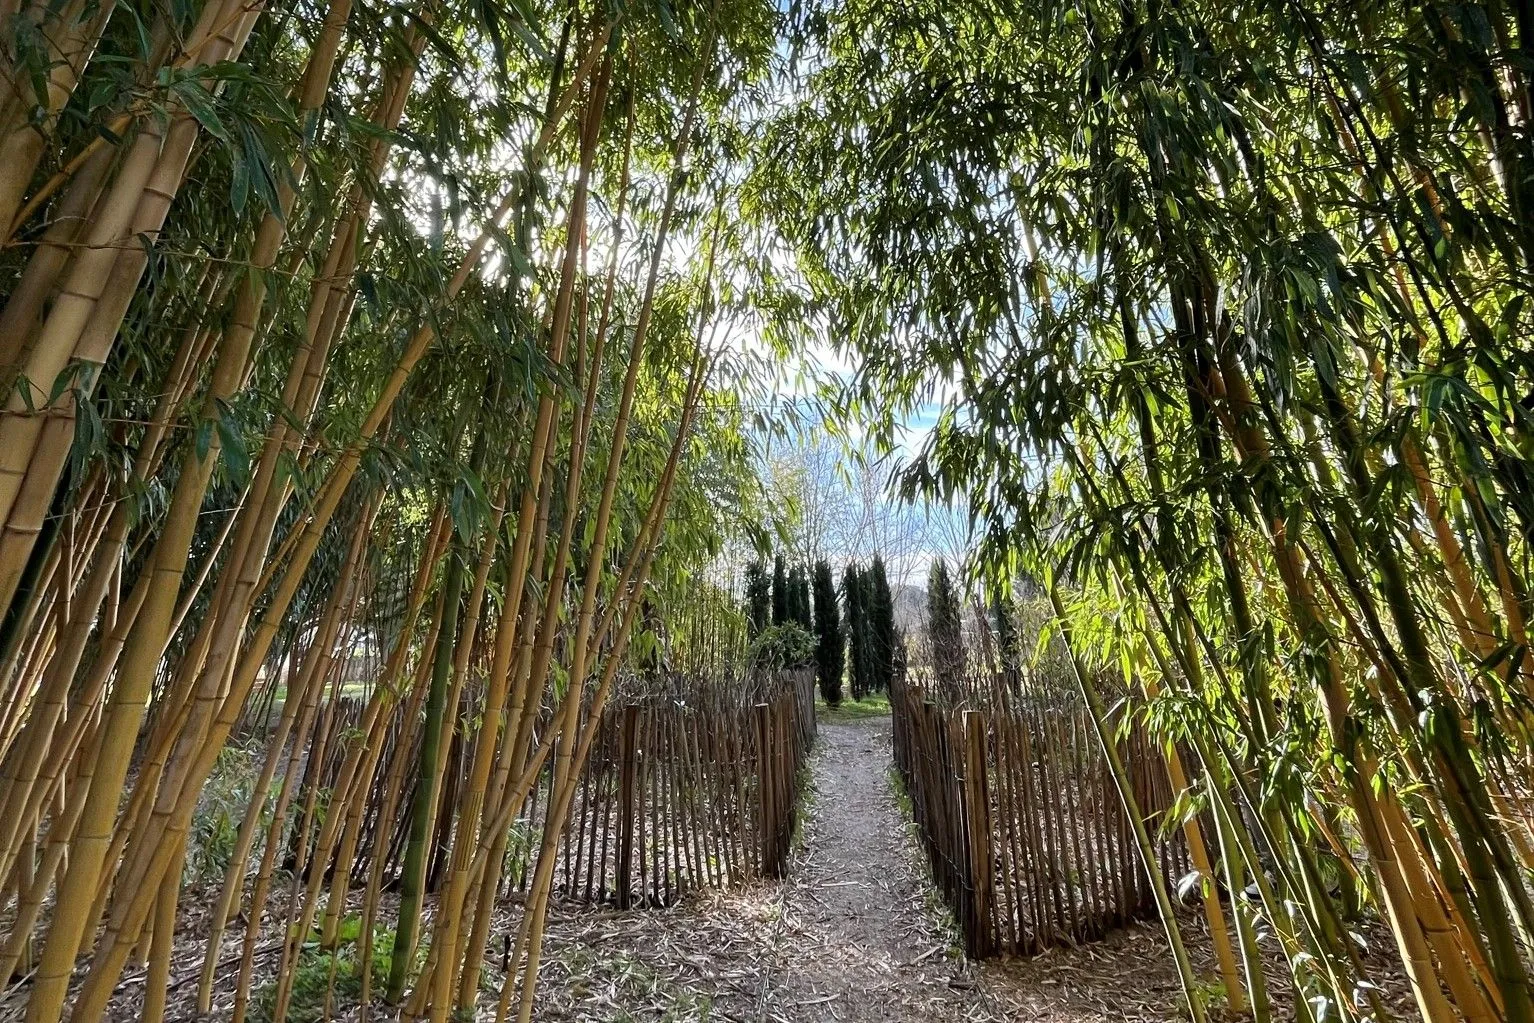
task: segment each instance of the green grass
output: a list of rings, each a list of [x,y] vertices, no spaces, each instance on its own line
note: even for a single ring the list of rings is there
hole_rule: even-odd
[[[817,697],[816,710],[820,722],[834,724],[855,722],[878,717],[887,717],[891,710],[888,698],[884,693],[870,694],[861,701],[844,699],[839,706],[832,708]]]

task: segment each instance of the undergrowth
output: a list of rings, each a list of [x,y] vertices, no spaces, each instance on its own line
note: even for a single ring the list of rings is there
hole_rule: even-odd
[[[189,829],[184,876],[184,883],[197,884],[222,881],[232,859],[240,825],[259,779],[260,756],[238,745],[232,745],[220,751],[214,766],[201,792]]]
[[[340,925],[335,950],[321,949],[317,932],[304,944],[294,971],[292,994],[286,1018],[291,1023],[317,1023],[337,1016],[341,1007],[354,1005],[360,1000],[362,985],[359,936],[361,923],[359,917],[347,917]],[[381,995],[392,964],[394,931],[386,926],[374,929],[371,991]],[[257,1023],[270,1023],[275,1009],[276,983],[274,979],[257,989],[252,1000],[251,1017]]]

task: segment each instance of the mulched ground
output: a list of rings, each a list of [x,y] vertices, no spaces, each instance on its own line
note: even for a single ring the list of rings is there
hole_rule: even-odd
[[[789,880],[731,893],[712,893],[679,907],[636,915],[573,912],[553,922],[550,958],[542,975],[541,1020],[698,1020],[791,1023],[954,1020],[975,1021],[1156,1021],[1180,1018],[1181,994],[1160,927],[1146,925],[1129,928],[1098,944],[1053,951],[1035,959],[969,963],[962,957],[925,870],[889,779],[889,720],[877,718],[843,724],[823,724],[812,764],[814,787],[802,842]],[[1204,950],[1194,945],[1207,972],[1213,969]],[[1198,921],[1189,919],[1188,931],[1197,942]]]
[[[1030,960],[967,961],[927,874],[909,821],[897,801],[890,773],[888,717],[822,724],[812,763],[813,782],[790,878],[727,892],[706,892],[677,907],[630,912],[558,905],[551,914],[535,1019],[552,1023],[597,1021],[663,1023],[861,1023],[865,1021],[968,1021],[972,1023],[1084,1023],[1108,1020],[1144,1023],[1185,1018],[1179,986],[1159,923],[1138,924],[1091,945],[1055,950]],[[193,1000],[206,932],[206,898],[190,892],[183,897],[180,932],[187,937],[173,963],[167,1018],[197,1019]],[[143,995],[143,970],[130,968],[109,1010],[112,1021],[136,1020]],[[231,931],[211,1019],[227,1019],[237,959],[238,924]],[[1183,929],[1202,977],[1215,976],[1199,913],[1186,913]],[[500,978],[499,945],[489,955],[479,1019],[492,1020]],[[262,941],[255,988],[271,984],[277,964],[276,940]],[[0,996],[0,1023],[23,1016],[26,991],[25,984]],[[1287,994],[1275,959],[1272,970],[1275,1018],[1288,1018]],[[336,1004],[333,1020],[358,1020],[356,1006]],[[497,936],[513,930],[521,911],[510,905]],[[395,1014],[375,1005],[371,1021],[392,1020]],[[293,1023],[321,1016],[299,1013]],[[391,899],[381,917],[392,918]]]

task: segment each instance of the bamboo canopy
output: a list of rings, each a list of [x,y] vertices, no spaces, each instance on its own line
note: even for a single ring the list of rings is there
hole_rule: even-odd
[[[720,173],[721,126],[771,49],[759,7],[374,6],[348,0],[282,6],[215,0],[181,6],[7,3],[0,52],[1,359],[9,392],[0,424],[0,801],[0,871],[14,916],[4,939],[5,976],[24,979],[27,1020],[100,1019],[129,961],[147,961],[152,991],[142,1017],[160,1019],[187,877],[218,876],[198,1005],[285,1019],[312,937],[332,960],[343,941],[361,961],[362,1001],[381,998],[436,1020],[473,1008],[513,822],[536,819],[549,847],[526,858],[524,924],[498,1009],[528,1018],[559,838],[592,808],[586,758],[616,741],[606,706],[658,638],[640,608],[670,605],[752,500],[753,470],[725,354],[740,305],[727,291],[721,223],[739,188]],[[199,807],[248,764],[251,776],[220,840]],[[278,940],[276,987],[256,989],[253,969],[269,916]],[[704,769],[666,723],[669,758]],[[240,951],[234,987],[219,968],[232,945]]]
[[[1521,4],[1125,3],[883,5],[855,2],[808,8],[795,22],[795,46],[825,56],[804,71],[801,103],[775,121],[757,191],[804,267],[817,327],[842,340],[859,368],[841,396],[843,408],[889,438],[914,408],[935,424],[896,482],[912,499],[963,499],[980,544],[971,563],[990,595],[1039,608],[1113,759],[1104,670],[1137,695],[1153,737],[1169,751],[1181,820],[1198,820],[1210,851],[1195,880],[1206,902],[1227,891],[1243,977],[1223,969],[1226,1004],[1272,1019],[1259,945],[1263,932],[1283,953],[1301,1020],[1381,1018],[1380,973],[1405,975],[1416,1011],[1426,1020],[1530,1020],[1531,839],[1529,398],[1531,17]],[[1206,986],[1183,968],[1190,1013],[1201,1019]],[[1353,935],[1372,919],[1389,938],[1361,951]]]
[[[986,687],[899,693],[902,768],[983,954],[1002,942],[1024,951],[1138,912],[1159,915],[1195,1022],[1216,1008],[1185,947],[1175,896],[1200,903],[1227,1009],[1272,1019],[1265,961],[1281,960],[1303,1021],[1381,1019],[1380,974],[1401,974],[1423,1020],[1534,1023],[1534,662],[1529,645],[1534,423],[1534,10],[1501,0],[1259,3],[668,0],[631,4],[485,0],[467,5],[356,0],[0,0],[0,821],[0,984],[29,1023],[101,1020],[128,969],[143,966],[152,1023],[187,943],[187,893],[207,894],[197,1008],[284,1021],[319,995],[323,1015],[345,998],[437,1022],[475,1011],[530,1021],[550,902],[582,888],[636,902],[781,869],[812,719],[804,686],[757,692],[742,682],[749,632],[727,548],[791,530],[797,509],[773,492],[766,455],[792,425],[777,390],[814,390],[814,413],[891,477],[892,499],[962,503],[977,546],[947,598],[944,650],[963,640],[960,588],[1025,612],[1072,709],[1052,716],[1017,700],[1025,670],[1015,641],[970,652]],[[1033,743],[1091,771],[1086,793],[1049,801],[1021,765]],[[682,677],[718,733],[635,696],[648,680]],[[1110,865],[1078,890],[1054,884],[1070,840]],[[727,777],[704,766],[726,749],[754,750],[755,769]],[[798,351],[823,363],[817,380],[786,383],[781,359]],[[635,826],[622,866],[591,846]],[[1046,873],[997,870],[1033,849]],[[837,611],[830,563],[817,603]]]

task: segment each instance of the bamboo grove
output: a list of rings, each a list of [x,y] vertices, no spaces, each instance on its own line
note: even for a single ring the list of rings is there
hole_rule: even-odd
[[[711,556],[724,519],[751,499],[751,457],[729,384],[728,177],[729,121],[771,53],[770,10],[731,1],[640,6],[192,0],[177,4],[7,1],[0,10],[0,292],[6,403],[0,422],[0,867],[7,910],[0,969],[31,1021],[100,1019],[129,963],[147,970],[142,1019],[161,1019],[199,797],[232,754],[259,765],[220,866],[197,986],[198,1008],[247,1019],[258,962],[277,976],[266,1018],[285,1019],[300,958],[359,932],[363,998],[437,1021],[477,1005],[512,815],[550,772],[534,867],[494,1017],[530,1019],[560,829],[603,708],[635,655],[653,649],[667,602]],[[464,766],[455,796],[442,793],[448,758]],[[322,791],[318,766],[339,765]]]
[[[911,496],[965,495],[987,542],[980,565],[1003,592],[1025,576],[1048,597],[1100,726],[1107,710],[1094,673],[1107,666],[1135,686],[1154,734],[1186,752],[1187,780],[1169,828],[1203,810],[1213,858],[1201,881],[1205,900],[1234,892],[1229,930],[1240,963],[1223,972],[1226,1004],[1262,1019],[1381,1019],[1385,977],[1405,977],[1411,1010],[1428,1020],[1530,1020],[1532,817],[1531,527],[1530,310],[1534,247],[1534,17],[1525,3],[1262,2],[1238,5],[1081,0],[1009,6],[980,2],[806,5],[796,12],[796,45],[820,57],[802,68],[799,102],[776,119],[753,187],[757,210],[790,237],[812,286],[793,314],[844,343],[862,363],[840,399],[851,412],[898,427],[891,406],[942,405],[937,429],[902,479]],[[1296,996],[1280,1011],[1262,967],[1265,950],[1280,951]],[[1192,1018],[1214,1010],[1179,950]]]

